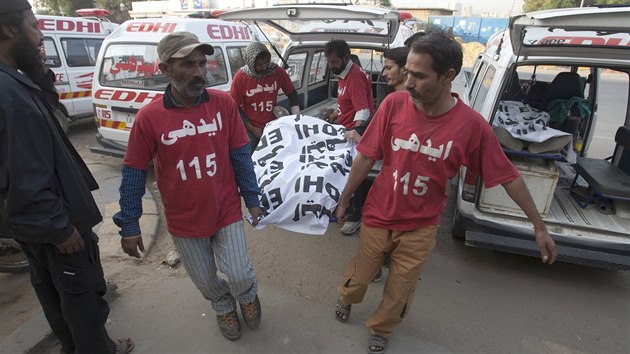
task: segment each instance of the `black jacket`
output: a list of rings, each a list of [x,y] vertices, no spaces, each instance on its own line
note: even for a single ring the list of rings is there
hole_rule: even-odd
[[[83,234],[88,232],[103,219],[90,191],[98,188],[97,183],[51,113],[55,110],[46,100],[43,91],[27,77],[0,61],[0,224],[5,224],[11,232],[14,238],[29,243],[41,243],[60,244],[68,238],[75,227]]]

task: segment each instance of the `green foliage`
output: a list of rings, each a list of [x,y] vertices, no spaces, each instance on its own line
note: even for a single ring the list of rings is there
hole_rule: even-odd
[[[527,12],[549,9],[562,8],[585,6],[596,5],[605,5],[628,4],[628,0],[525,0],[523,10]]]

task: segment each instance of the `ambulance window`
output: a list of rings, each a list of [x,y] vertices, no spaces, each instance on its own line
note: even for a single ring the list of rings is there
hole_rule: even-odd
[[[71,38],[62,38],[61,41],[67,62],[69,67],[94,66],[96,59],[102,43],[102,39]]]
[[[479,88],[478,92],[473,103],[473,108],[478,112],[480,111],[484,103],[495,74],[495,69],[493,66],[489,66],[485,74],[481,80],[481,84]]]
[[[309,84],[317,83],[325,80],[326,71],[327,65],[327,61],[323,51],[320,51],[314,54],[309,73]]]
[[[157,66],[159,62],[155,45],[130,44],[116,44],[106,47],[103,62],[99,77],[100,84],[104,86],[131,88],[142,88],[142,89],[163,91],[169,82]],[[207,72],[208,86],[214,86],[228,83],[227,69],[222,49],[216,45],[213,55],[207,56]]]
[[[235,76],[237,71],[246,64],[244,59],[245,47],[230,47],[232,48],[227,48],[227,52],[228,58],[230,65],[230,69],[233,78]]]
[[[302,84],[303,73],[308,53],[303,52],[289,55],[287,59],[287,63],[288,67],[285,69],[291,80],[295,88],[297,89],[301,88]]]
[[[224,84],[228,82],[228,77],[226,64],[224,55],[222,50],[219,46],[214,46],[214,53],[207,57],[207,70],[208,68],[207,77],[209,82],[209,86],[214,86]]]
[[[472,102],[474,96],[479,87],[480,80],[479,80],[482,75],[484,74],[486,69],[487,69],[487,65],[485,61],[478,61],[477,70],[473,71],[475,74],[474,78],[470,87],[468,98],[469,102]]]
[[[52,68],[57,68],[61,66],[61,63],[58,51],[52,38],[48,37],[44,37],[44,47],[46,55],[46,59],[45,63],[47,67]]]

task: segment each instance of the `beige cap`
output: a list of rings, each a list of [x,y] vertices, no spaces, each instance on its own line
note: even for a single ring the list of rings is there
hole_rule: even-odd
[[[189,55],[197,48],[201,48],[206,55],[210,55],[214,53],[214,49],[210,44],[200,43],[197,36],[193,33],[181,31],[183,32],[176,32],[169,34],[160,40],[157,46],[157,52],[161,62],[165,63],[172,58],[183,58]]]

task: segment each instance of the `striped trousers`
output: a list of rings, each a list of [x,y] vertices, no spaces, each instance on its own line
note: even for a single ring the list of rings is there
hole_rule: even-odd
[[[248,255],[242,219],[220,229],[214,236],[205,238],[198,238],[172,237],[173,242],[179,253],[183,264],[190,278],[206,299],[210,301],[212,307],[219,316],[236,310],[236,300],[240,303],[251,303],[255,299],[257,290],[256,275]],[[217,275],[217,269],[227,276],[227,280]]]

